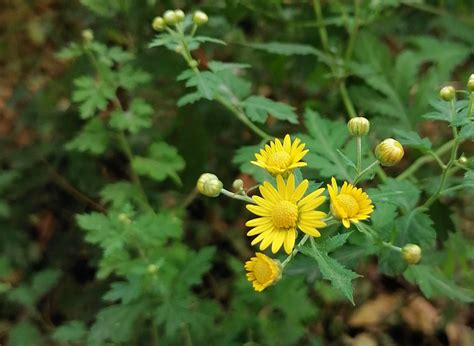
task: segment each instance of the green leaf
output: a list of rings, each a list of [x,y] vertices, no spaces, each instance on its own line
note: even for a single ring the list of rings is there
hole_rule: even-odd
[[[227,63],[219,61],[212,61],[208,63],[208,66],[210,70],[216,73],[228,70],[234,71],[237,70],[251,68],[251,65],[247,64],[237,63]]]
[[[103,123],[101,119],[97,118],[89,120],[76,137],[70,141],[65,146],[67,150],[75,150],[81,152],[88,152],[92,154],[97,155],[104,153],[107,148],[110,139],[106,128]]]
[[[60,276],[60,272],[58,270],[50,269],[46,269],[34,275],[32,282],[31,288],[33,293],[34,293],[35,299],[38,299],[48,292],[57,282]]]
[[[114,208],[118,208],[122,207],[131,200],[141,200],[141,198],[137,189],[134,185],[128,182],[117,182],[119,183],[108,184],[101,190],[100,194],[102,198],[106,203],[110,203]]]
[[[103,297],[103,299],[112,302],[120,300],[122,304],[128,304],[140,297],[142,293],[140,282],[137,278],[125,282],[118,282],[112,283],[110,289]]]
[[[262,168],[250,163],[256,160],[255,155],[262,148],[263,142],[262,144],[251,146],[243,146],[236,150],[232,162],[240,167],[241,172],[248,174],[254,177],[258,182],[262,182],[272,177]]]
[[[310,151],[304,158],[307,163],[309,168],[312,168],[318,171],[318,176],[326,177],[330,177],[334,176],[339,179],[352,180],[352,175],[348,168],[349,167],[345,160],[338,154],[337,149],[342,147],[348,138],[349,134],[346,125],[342,122],[324,119],[316,112],[307,108],[304,115],[305,125],[308,131],[309,135],[297,135]]]
[[[403,216],[396,220],[397,232],[397,236],[395,242],[396,245],[403,246],[408,243],[414,243],[427,248],[434,246],[436,239],[436,232],[433,226],[433,222],[428,215],[417,210],[413,210],[408,214]]]
[[[424,152],[430,150],[432,146],[431,141],[427,138],[421,138],[417,132],[405,130],[399,130],[395,130],[396,137],[402,145],[409,146],[416,148]]]
[[[122,67],[117,71],[118,84],[124,88],[128,90],[134,90],[138,86],[146,83],[151,80],[151,75],[143,70],[138,68],[134,68],[130,65],[126,65]]]
[[[327,255],[327,251],[316,244],[311,237],[311,248],[302,248],[301,251],[307,255],[312,257],[317,261],[319,269],[324,279],[331,281],[332,286],[340,291],[348,299],[354,304],[353,293],[352,280],[361,276],[347,269],[334,259]]]
[[[389,203],[400,207],[407,212],[412,210],[418,203],[421,192],[417,186],[408,181],[402,181],[391,178],[389,178],[375,189],[368,189],[368,193],[375,205],[386,203]]]
[[[151,127],[152,123],[153,108],[144,100],[140,98],[135,98],[130,105],[129,109],[125,111],[121,110],[116,110],[111,114],[110,125],[114,128],[120,130],[127,130],[133,133],[137,133],[142,129]]]
[[[474,124],[471,122],[462,127],[460,131],[459,130],[458,139],[461,141],[470,140],[474,140]]]
[[[209,42],[210,43],[214,43],[223,45],[227,45],[227,43],[226,42],[219,39],[213,38],[215,37],[201,36],[196,36],[191,39],[200,43],[205,43]]]
[[[322,251],[329,253],[344,245],[353,232],[351,231],[352,232],[347,232],[334,235],[329,237],[325,240],[323,242],[319,243],[317,247]]]
[[[266,121],[267,117],[269,114],[276,118],[280,120],[285,120],[296,125],[298,122],[297,116],[294,111],[294,108],[286,104],[279,102],[274,101],[270,99],[260,96],[251,96],[241,103],[244,107],[247,115],[253,121],[262,123]]]
[[[425,296],[429,298],[440,296],[446,296],[451,299],[460,301],[466,303],[470,303],[474,301],[474,292],[471,290],[467,290],[458,286],[450,280],[437,268],[433,266],[423,265],[412,265],[405,271],[404,276],[407,280],[418,285]]]
[[[52,335],[52,337],[55,341],[63,343],[82,343],[83,340],[87,333],[87,329],[85,323],[79,320],[73,320],[65,323],[55,329]]]
[[[163,142],[155,143],[150,146],[148,157],[136,156],[131,164],[138,174],[147,176],[157,181],[162,181],[168,177],[171,177],[175,182],[180,183],[180,179],[177,172],[183,169],[185,165],[185,163],[175,148]]]
[[[12,328],[9,333],[8,344],[10,346],[35,346],[43,344],[40,332],[34,324],[28,320],[23,320]]]
[[[80,103],[79,109],[81,118],[85,119],[94,116],[96,112],[105,110],[110,100],[112,100],[115,96],[116,86],[106,79],[95,80],[92,77],[84,76],[74,80],[75,89],[72,98],[74,102]]]
[[[202,94],[203,97],[209,100],[213,100],[214,96],[218,91],[217,89],[221,82],[219,77],[215,73],[208,71],[202,72],[197,72],[188,79],[186,83],[186,87],[196,87],[198,91]]]
[[[262,50],[270,53],[290,56],[293,55],[313,55],[318,57],[321,61],[326,62],[330,62],[331,60],[326,54],[312,46],[301,44],[292,43],[272,42],[265,43],[250,43],[244,44],[250,47],[256,49]]]
[[[190,287],[194,285],[200,284],[202,279],[202,275],[207,272],[210,268],[212,259],[215,253],[215,247],[208,247],[202,249],[197,252],[191,251],[187,253],[188,259],[184,268],[180,272],[178,280],[179,284]]]
[[[82,4],[97,14],[104,17],[112,17],[119,11],[120,7],[120,2],[113,0],[80,0],[81,4]]]

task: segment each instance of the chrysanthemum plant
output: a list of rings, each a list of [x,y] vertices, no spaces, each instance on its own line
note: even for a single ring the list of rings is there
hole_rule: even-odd
[[[430,113],[425,117],[448,122],[454,139],[434,150],[429,139],[420,137],[416,132],[394,131],[396,139],[388,138],[371,147],[376,138],[369,135],[370,123],[365,117],[354,117],[353,108],[347,126],[323,119],[318,113],[308,108],[304,117],[309,134],[283,135],[281,139],[267,134],[254,123],[264,123],[269,114],[278,119],[297,124],[298,120],[293,107],[261,96],[249,96],[248,84],[234,72],[249,67],[248,65],[213,61],[204,64],[193,57],[192,51],[205,42],[221,44],[225,42],[197,34],[199,27],[207,22],[208,16],[198,10],[193,16],[173,16],[170,12],[153,20],[153,29],[160,31],[149,47],[164,46],[180,55],[189,67],[177,78],[193,90],[178,101],[179,107],[204,99],[220,103],[263,140],[262,144],[240,149],[234,161],[240,164],[244,173],[252,174],[259,183],[254,186],[244,186],[241,179],[234,180],[233,190],[227,190],[215,174],[205,173],[198,179],[197,190],[208,197],[223,195],[246,202],[246,208],[254,215],[246,223],[250,246],[258,246],[259,251],[245,263],[248,279],[256,291],[260,292],[277,283],[291,266],[298,268],[298,253],[315,259],[315,269],[350,301],[354,302],[352,280],[360,276],[347,267],[354,267],[357,258],[377,255],[381,272],[392,275],[401,274],[409,281],[419,284],[422,291],[428,296],[441,293],[454,299],[472,301],[467,291],[457,286],[421,257],[432,257],[436,250],[436,233],[427,209],[436,201],[454,191],[472,186],[473,172],[469,167],[470,160],[459,153],[459,146],[463,141],[472,140],[474,134],[472,80],[468,84],[469,92],[445,87],[440,94],[442,101],[435,103],[436,112]],[[435,187],[427,190],[429,194],[422,196],[421,191],[414,183],[414,174],[424,163],[437,162],[441,169],[441,177],[432,181]],[[405,155],[403,145],[420,151],[423,155],[396,177],[388,177],[383,168],[397,165]],[[464,180],[450,179],[458,170],[466,170]],[[469,95],[468,100],[458,100],[455,93]],[[447,162],[441,158],[446,152],[450,153]]]

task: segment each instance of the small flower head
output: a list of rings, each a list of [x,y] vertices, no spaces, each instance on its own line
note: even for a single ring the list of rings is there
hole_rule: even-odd
[[[179,22],[183,21],[185,17],[185,12],[180,9],[178,9],[174,11],[175,13],[176,19],[177,17],[177,22]]]
[[[194,12],[192,20],[193,20],[193,23],[199,26],[206,24],[208,22],[208,18],[207,14],[202,11],[198,11],[200,10]]]
[[[463,156],[459,157],[458,162],[463,165],[467,164],[468,162],[468,160],[466,156],[462,155]]]
[[[167,10],[163,15],[164,21],[165,21],[167,25],[175,25],[178,21],[178,17],[175,11],[171,10]]]
[[[265,169],[273,175],[280,175],[278,174],[286,175],[296,168],[306,166],[305,162],[300,161],[309,151],[304,149],[305,144],[300,144],[300,141],[297,137],[292,144],[289,134],[287,134],[282,142],[278,139],[271,141],[269,145],[265,145],[265,149],[261,149],[259,154],[255,155],[257,161],[251,161],[251,163]]]
[[[303,197],[309,185],[308,180],[303,180],[296,188],[294,175],[290,174],[286,183],[281,175],[276,177],[277,185],[277,190],[268,182],[264,182],[260,189],[261,196],[253,196],[252,199],[256,204],[248,204],[247,209],[259,217],[246,222],[246,226],[253,227],[247,234],[249,236],[256,236],[251,243],[253,245],[260,243],[260,249],[264,250],[270,246],[273,253],[275,253],[283,246],[286,253],[290,254],[294,247],[298,229],[305,233],[314,237],[319,237],[321,233],[317,230],[326,226],[326,223],[322,220],[327,216],[324,212],[314,210],[324,202],[325,197],[320,195],[324,192],[324,188],[319,189]]]
[[[83,41],[87,44],[93,41],[94,37],[94,34],[92,30],[90,29],[84,29],[81,34]]]
[[[421,260],[422,254],[421,248],[418,245],[414,244],[406,244],[402,249],[402,256],[406,263],[411,265],[416,264]]]
[[[450,86],[446,86],[441,89],[439,94],[440,94],[441,99],[447,102],[448,102],[454,99],[455,95],[455,91],[454,87]]]
[[[404,154],[404,150],[401,144],[396,140],[391,138],[387,138],[377,145],[375,149],[375,156],[382,166],[392,166],[396,164],[403,158]]]
[[[345,228],[349,228],[351,223],[356,223],[362,220],[368,219],[373,211],[374,207],[370,198],[361,188],[356,187],[351,184],[344,182],[341,189],[339,190],[337,183],[334,177],[331,180],[331,184],[327,186],[331,202],[331,211],[335,218],[340,220]]]
[[[232,185],[233,189],[237,191],[242,191],[244,186],[244,183],[242,179],[238,179],[234,180],[234,181]]]
[[[132,222],[130,218],[129,218],[127,214],[123,213],[120,213],[118,216],[118,218],[119,222],[125,225],[127,225],[131,223]]]
[[[166,25],[165,21],[162,17],[158,16],[154,18],[152,24],[152,28],[156,31],[161,31],[165,29]]]
[[[358,137],[366,135],[369,131],[370,127],[370,123],[369,120],[363,117],[356,117],[351,119],[350,119],[348,123],[347,124],[349,131],[352,136]]]
[[[282,271],[280,263],[261,253],[257,252],[250,260],[245,263],[245,268],[247,271],[247,277],[248,281],[252,282],[253,288],[258,292],[262,291],[269,286],[275,284],[281,277],[281,273]]]
[[[197,187],[198,192],[208,197],[216,197],[220,195],[223,185],[216,175],[209,173],[203,173],[199,178],[197,182],[196,189]]]
[[[474,74],[471,74],[468,80],[467,85],[468,89],[472,92],[474,92]]]

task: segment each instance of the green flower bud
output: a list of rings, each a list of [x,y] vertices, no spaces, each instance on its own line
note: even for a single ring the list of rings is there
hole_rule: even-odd
[[[223,185],[216,175],[209,173],[204,173],[198,179],[196,187],[199,193],[209,197],[216,197],[220,195]]]
[[[152,24],[152,28],[156,31],[161,31],[165,29],[166,25],[165,21],[162,17],[158,16],[154,18]]]
[[[197,61],[193,59],[193,61],[192,59],[189,63],[189,66],[192,68],[196,68],[198,66],[198,62]]]
[[[439,94],[442,100],[448,102],[454,99],[455,95],[455,91],[454,87],[450,86],[446,86],[441,89]]]
[[[131,223],[132,222],[130,218],[129,218],[127,214],[123,213],[120,213],[118,216],[118,218],[119,222],[125,225],[127,225]]]
[[[157,272],[158,271],[158,267],[154,264],[149,264],[147,268],[148,273],[153,274]]]
[[[458,162],[463,165],[467,164],[468,162],[468,158],[467,160],[466,156],[462,155],[463,156],[459,157]]]
[[[176,53],[181,54],[183,51],[183,49],[182,45],[178,44],[179,45],[176,45],[175,49],[174,49]]]
[[[421,248],[417,245],[415,244],[406,244],[402,249],[402,256],[405,262],[408,264],[413,265],[411,264],[416,264],[420,261],[422,256],[422,252]]]
[[[233,181],[232,187],[237,191],[241,191],[243,189],[244,183],[242,179],[237,179]]]
[[[171,10],[167,10],[164,14],[163,17],[165,22],[169,25],[173,25],[177,23],[178,21],[178,17],[175,12],[176,11]]]
[[[180,9],[174,11],[177,19],[177,22],[179,22],[183,21],[185,17],[185,12]]]
[[[392,166],[396,164],[403,158],[404,154],[404,150],[401,144],[396,140],[391,138],[387,138],[377,145],[375,149],[375,156],[382,166]]]
[[[208,22],[208,18],[207,14],[203,12],[198,10],[199,11],[195,11],[192,18],[194,23],[195,24],[199,26],[206,24]]]
[[[94,38],[94,34],[92,30],[90,29],[84,29],[81,34],[82,38],[85,43],[90,43]]]
[[[467,85],[468,89],[472,92],[474,92],[474,74],[471,74],[468,80]]]
[[[366,135],[369,131],[370,127],[370,123],[369,120],[364,117],[356,117],[351,119],[350,119],[347,124],[348,128],[349,131],[352,136],[360,137]]]

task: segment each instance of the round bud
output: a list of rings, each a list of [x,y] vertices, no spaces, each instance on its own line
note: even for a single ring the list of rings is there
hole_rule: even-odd
[[[467,85],[468,89],[472,92],[474,92],[474,74],[471,74],[468,80]]]
[[[206,196],[211,197],[216,197],[220,195],[223,185],[216,175],[209,173],[203,173],[199,178],[196,185],[198,192]]]
[[[441,89],[439,94],[442,100],[448,102],[453,100],[455,96],[455,91],[454,87],[450,86],[446,86]]]
[[[198,10],[199,11],[195,11],[193,15],[193,23],[199,26],[206,24],[208,22],[208,18],[207,14],[203,12]]]
[[[118,216],[118,218],[119,222],[125,225],[127,225],[131,223],[131,221],[127,214],[123,213],[120,213]]]
[[[94,38],[94,34],[92,30],[90,29],[84,29],[81,34],[82,38],[85,43],[90,43]]]
[[[148,273],[153,274],[157,272],[158,271],[158,267],[154,264],[149,264],[147,268]]]
[[[411,265],[413,264],[417,264],[421,259],[422,255],[422,251],[421,249],[418,245],[414,244],[406,244],[402,249],[401,253],[403,258],[406,263]]]
[[[463,165],[467,164],[468,162],[468,158],[467,160],[466,156],[462,155],[463,156],[459,157],[458,162]]]
[[[174,10],[168,10],[164,13],[163,17],[165,22],[169,25],[173,25],[177,23],[178,22],[178,18]]]
[[[161,31],[165,29],[166,25],[165,21],[162,17],[158,16],[154,18],[152,24],[152,28],[156,31]]]
[[[183,49],[182,45],[178,44],[179,45],[176,45],[175,49],[174,49],[176,53],[181,54],[183,51]]]
[[[351,119],[350,119],[347,124],[348,128],[349,131],[352,136],[360,137],[366,135],[369,131],[370,127],[370,123],[369,120],[364,117],[356,117]]]
[[[177,19],[177,22],[179,22],[183,21],[185,17],[185,12],[180,9],[174,11]]]
[[[404,150],[401,144],[396,140],[391,138],[387,138],[377,145],[375,149],[375,156],[382,166],[392,166],[396,164],[403,158],[404,154]]]
[[[192,59],[189,63],[189,66],[192,68],[196,68],[198,66],[198,62],[197,61],[193,59],[193,61]]]
[[[242,179],[237,179],[233,181],[232,187],[237,191],[241,191],[243,189],[244,183]]]

